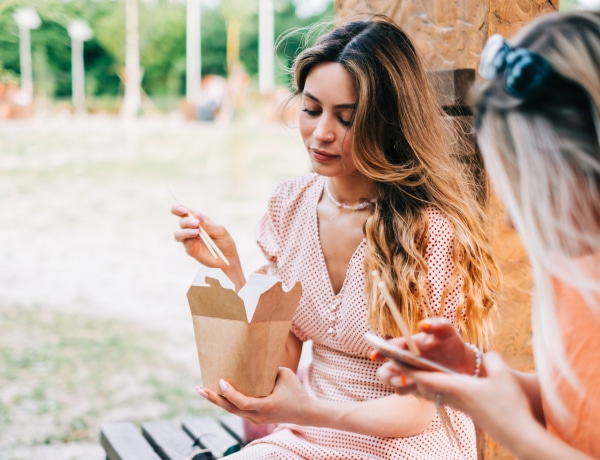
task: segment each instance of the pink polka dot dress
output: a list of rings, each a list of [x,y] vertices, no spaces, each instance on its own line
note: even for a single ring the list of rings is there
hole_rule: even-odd
[[[317,399],[341,402],[356,402],[388,396],[393,393],[393,388],[385,385],[375,376],[380,363],[368,359],[372,348],[362,337],[368,331],[363,262],[367,241],[362,241],[351,258],[343,285],[339,293],[335,294],[332,289],[320,244],[317,217],[317,204],[323,192],[325,178],[314,174],[283,181],[275,190],[269,202],[268,210],[258,224],[258,242],[270,262],[265,271],[277,276],[290,286],[297,280],[302,282],[303,294],[292,325],[292,332],[303,341],[313,340],[312,360],[304,376],[303,385],[310,396]],[[251,443],[230,459],[390,459],[437,460],[476,459],[476,441],[473,422],[462,412],[446,408],[460,442],[460,447],[448,437],[437,414],[422,434],[401,438],[384,438],[331,429],[281,423],[272,434]],[[444,286],[450,281],[453,265],[450,254],[453,236],[452,227],[438,210],[429,208],[430,241],[426,254],[429,269],[428,278],[432,306],[438,307]],[[460,286],[446,298],[443,316],[454,322],[457,303],[460,299]]]

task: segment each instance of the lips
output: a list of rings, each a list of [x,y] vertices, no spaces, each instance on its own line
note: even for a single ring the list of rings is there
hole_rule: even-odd
[[[332,154],[323,150],[312,148],[314,149],[311,149],[314,159],[318,161],[325,162],[332,161],[340,157],[337,155]]]

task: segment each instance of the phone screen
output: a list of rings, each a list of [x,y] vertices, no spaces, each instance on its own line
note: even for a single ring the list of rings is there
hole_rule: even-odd
[[[375,348],[384,356],[393,360],[403,365],[407,365],[419,369],[431,371],[438,371],[456,375],[456,372],[435,362],[414,354],[408,350],[399,347],[372,333],[368,332],[364,336],[366,341],[370,343]]]

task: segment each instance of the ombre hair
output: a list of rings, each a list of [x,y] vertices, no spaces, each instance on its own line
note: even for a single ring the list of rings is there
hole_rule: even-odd
[[[568,364],[556,312],[553,278],[558,279],[578,290],[596,315],[600,315],[600,281],[597,277],[600,267],[592,267],[592,272],[581,268],[577,260],[586,255],[600,254],[600,13],[578,12],[549,14],[531,23],[511,40],[511,44],[542,56],[556,72],[555,80],[542,87],[534,99],[513,97],[506,92],[501,74],[485,84],[477,91],[477,137],[491,181],[508,211],[529,255],[533,277],[532,319],[536,367],[546,382],[556,381],[550,378],[553,369],[558,369],[577,390],[578,384]],[[548,397],[559,407],[565,408],[564,401],[559,401],[554,388],[550,388]]]
[[[456,287],[460,276],[463,280],[463,302],[458,307],[457,315],[460,331],[464,338],[486,349],[490,343],[492,319],[500,275],[489,245],[484,202],[480,192],[486,189],[454,151],[458,137],[445,123],[442,109],[436,101],[420,57],[406,34],[385,16],[375,16],[368,20],[356,20],[335,28],[299,54],[293,65],[295,96],[302,94],[307,76],[314,67],[322,63],[333,62],[341,64],[353,79],[357,93],[356,106],[352,128],[353,160],[359,172],[376,183],[377,199],[364,228],[367,241],[365,268],[367,274],[377,270],[393,296],[410,330],[416,331],[418,322],[425,317],[443,315],[444,298]],[[430,308],[427,284],[428,269],[425,257],[428,241],[428,210],[431,206],[439,209],[453,226],[454,236],[452,255],[455,267],[453,279],[443,295],[440,310]],[[373,294],[373,279],[366,276],[370,326],[387,337],[401,334],[391,314],[381,298]]]

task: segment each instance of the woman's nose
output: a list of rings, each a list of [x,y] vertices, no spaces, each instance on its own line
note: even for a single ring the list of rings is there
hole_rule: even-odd
[[[332,142],[335,137],[334,131],[331,126],[331,124],[326,119],[322,118],[317,124],[314,131],[314,136],[318,141],[325,142]]]

